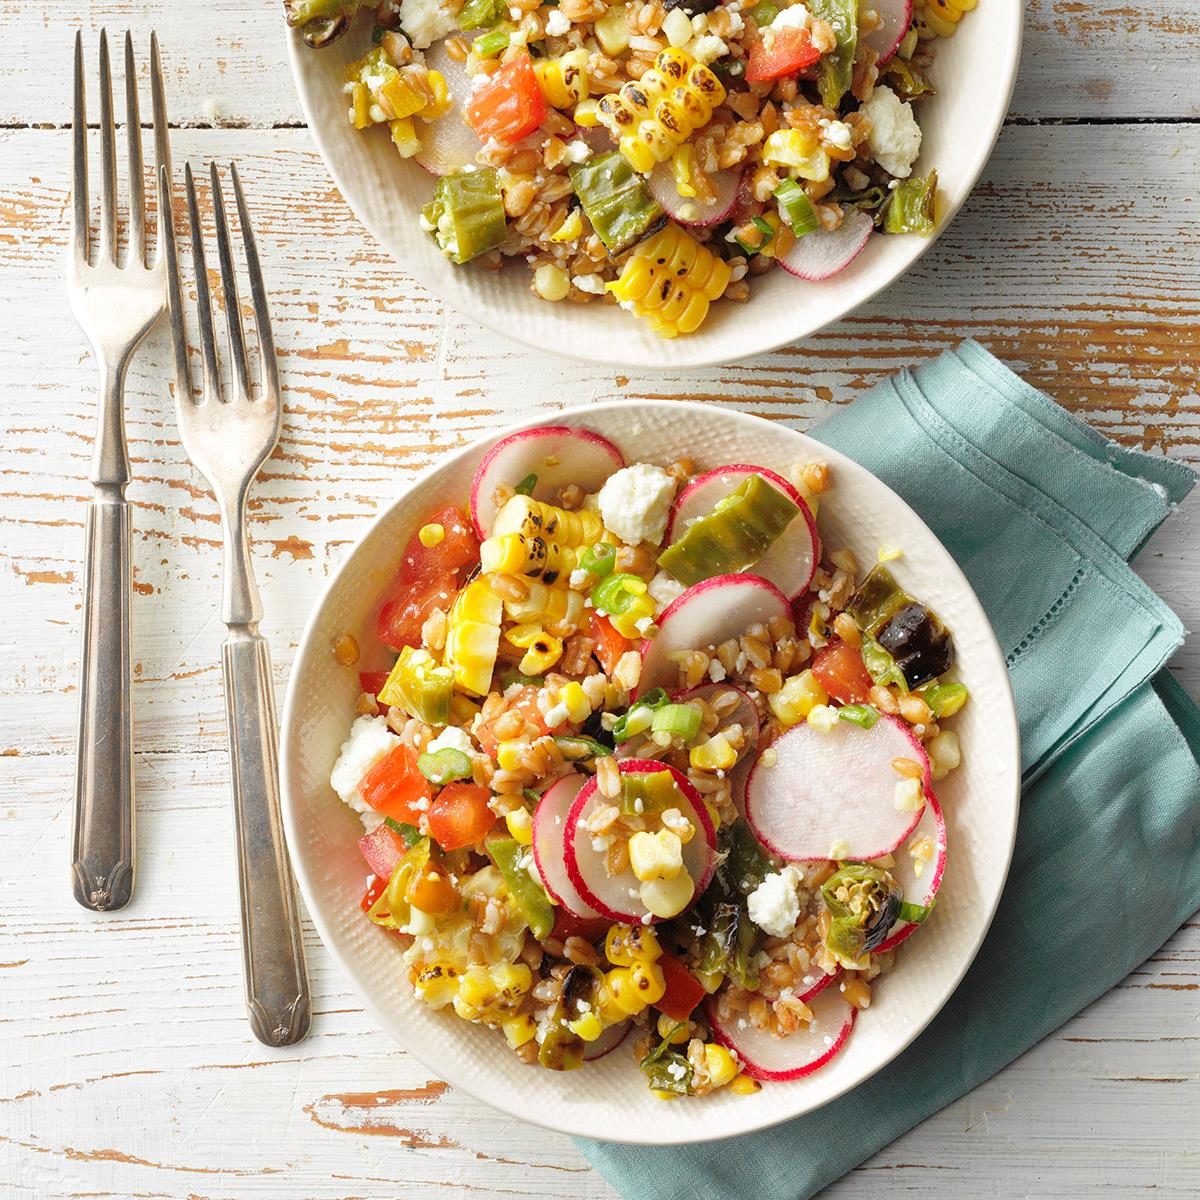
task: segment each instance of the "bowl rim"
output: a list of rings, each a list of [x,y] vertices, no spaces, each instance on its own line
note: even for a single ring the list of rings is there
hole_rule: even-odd
[[[475,1075],[466,1059],[449,1071],[444,1063],[427,1060],[417,1037],[407,1044],[390,1026],[389,1019],[338,946],[333,933],[310,898],[317,890],[301,857],[291,849],[302,840],[292,796],[294,788],[291,769],[296,732],[298,663],[312,651],[324,606],[378,525],[425,481],[513,433],[574,418],[585,424],[599,412],[630,411],[670,406],[701,419],[713,413],[707,405],[693,401],[660,400],[654,401],[623,400],[567,407],[504,426],[452,451],[414,476],[370,520],[329,577],[312,608],[296,646],[281,717],[279,743],[280,797],[288,854],[305,904],[323,945],[381,1028],[404,1052],[477,1101],[548,1130],[586,1138],[595,1136],[576,1122],[570,1105],[557,1113],[523,1112],[516,1103],[505,1109],[475,1086]],[[877,1074],[912,1044],[943,1009],[974,962],[992,924],[1006,885],[1016,840],[1021,785],[1020,734],[1014,695],[1003,652],[985,611],[963,571],[920,515],[871,471],[848,456],[785,424],[787,432],[813,445],[836,470],[864,473],[890,496],[890,501],[924,529],[945,555],[947,586],[960,593],[979,621],[982,635],[975,651],[992,659],[985,667],[1004,682],[997,698],[1003,698],[1003,709],[991,715],[995,726],[1005,725],[1011,733],[1013,759],[1008,768],[1007,836],[999,847],[1004,867],[970,947],[956,970],[949,974],[922,1020],[903,1035],[881,1060],[850,1076],[820,1102],[790,1113],[770,1114],[719,1134],[689,1129],[668,1128],[666,1137],[649,1128],[633,1127],[620,1144],[647,1145],[679,1145],[716,1141],[769,1128],[797,1118],[836,1100]],[[738,424],[778,424],[736,409],[722,409],[721,416]]]
[[[1017,79],[1022,55],[1025,22],[1024,3],[999,5],[1009,18],[1008,40],[1012,52],[999,65],[1001,76],[985,118],[977,127],[987,133],[975,142],[974,153],[962,175],[963,187],[943,213],[932,236],[908,238],[913,248],[859,297],[831,305],[812,327],[769,335],[761,341],[736,351],[732,356],[701,348],[709,344],[706,338],[687,342],[697,349],[687,357],[687,367],[708,367],[739,362],[775,351],[816,334],[865,305],[907,273],[949,227],[976,186],[1002,132]],[[577,338],[566,344],[561,340],[535,338],[508,327],[497,307],[467,292],[457,293],[441,284],[441,276],[410,275],[444,305],[527,348],[573,361],[606,367],[621,366],[661,372],[681,369],[682,363],[654,355],[652,347],[625,345],[619,362],[606,352],[607,338]],[[336,164],[331,133],[315,117],[315,104],[309,90],[304,60],[315,52],[306,47],[298,30],[285,26],[289,66],[308,130],[332,180],[358,220],[379,246],[408,274],[409,266],[395,253],[381,229],[357,199],[357,189],[347,186],[347,173]],[[767,331],[778,326],[764,321],[756,327]]]

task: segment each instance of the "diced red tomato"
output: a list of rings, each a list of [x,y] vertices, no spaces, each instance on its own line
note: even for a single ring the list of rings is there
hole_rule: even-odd
[[[587,941],[595,943],[606,935],[611,922],[602,918],[581,918],[570,913],[560,906],[554,909],[555,919],[551,936],[561,941],[573,936],[583,937]]]
[[[440,525],[443,530],[443,538],[433,546],[426,546],[421,542],[418,529],[408,540],[401,563],[401,577],[412,581],[440,576],[452,576],[462,568],[478,561],[479,542],[471,523],[456,506],[448,506],[428,516],[423,525]]]
[[[432,790],[430,783],[417,769],[417,755],[409,746],[399,745],[369,771],[360,784],[360,790],[364,798],[373,809],[400,822],[417,825],[422,814],[421,801],[430,801]]]
[[[833,641],[818,652],[812,667],[813,674],[830,696],[842,704],[861,703],[867,702],[873,682],[865,667],[859,650],[841,641]]]
[[[512,710],[518,712],[526,722],[535,726],[537,730],[536,736],[541,736],[548,732],[543,715],[537,704],[538,688],[532,685],[526,685],[509,699],[505,712]],[[476,737],[485,753],[494,759],[499,741],[490,724],[481,723],[476,732]]]
[[[618,632],[609,619],[593,610],[589,618],[588,635],[595,643],[594,654],[606,673],[611,675],[622,655],[632,648],[633,643]]]
[[[385,645],[398,650],[406,646],[420,646],[422,625],[435,608],[448,611],[455,598],[457,585],[452,575],[449,579],[436,577],[415,582],[398,584],[381,608],[377,621],[377,636]]]
[[[359,839],[359,848],[372,872],[386,882],[402,859],[407,849],[403,839],[385,824],[381,823],[375,830]]]
[[[820,52],[813,46],[810,30],[786,26],[773,32],[769,36],[761,37],[752,48],[744,78],[748,82],[761,82],[793,75],[815,64],[821,57]]]
[[[665,992],[655,1006],[672,1020],[680,1021],[687,1020],[706,994],[705,988],[692,972],[670,953],[663,951],[657,962],[663,972],[665,983]]]
[[[389,883],[389,877],[381,877],[377,875],[366,890],[360,902],[361,911],[368,912],[386,889]]]
[[[359,672],[360,689],[363,693],[374,696],[378,702],[378,696],[388,677],[388,672],[383,671]],[[381,709],[388,707],[380,702]]]
[[[496,815],[488,806],[491,794],[488,788],[468,782],[455,782],[444,787],[433,801],[428,814],[430,836],[446,851],[477,845],[496,822]]]
[[[490,139],[512,145],[536,130],[546,118],[547,105],[533,69],[532,60],[528,52],[521,52],[491,75],[489,81],[473,93],[466,105],[464,114],[466,122],[484,142]]]

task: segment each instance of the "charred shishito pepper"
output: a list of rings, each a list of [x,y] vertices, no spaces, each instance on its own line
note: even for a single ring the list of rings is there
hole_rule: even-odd
[[[425,227],[432,233],[443,253],[455,263],[461,265],[499,246],[504,240],[507,232],[504,205],[497,171],[489,166],[472,171],[439,178],[432,201],[421,210]]]
[[[903,897],[897,881],[885,870],[866,864],[849,864],[842,867],[822,885],[821,894],[832,918],[826,940],[826,948],[844,965],[852,965],[882,944],[899,913]]]

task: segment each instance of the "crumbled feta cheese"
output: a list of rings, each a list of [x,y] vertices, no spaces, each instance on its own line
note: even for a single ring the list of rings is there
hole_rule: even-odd
[[[810,21],[810,16],[804,4],[797,4],[780,11],[768,27],[762,31],[761,35],[763,47],[768,51],[772,49],[776,36],[785,29],[806,29]]]
[[[361,716],[352,724],[349,738],[344,742],[330,776],[330,785],[344,802],[359,813],[368,814],[373,811],[362,796],[359,785],[370,770],[400,743],[400,739],[390,731],[384,717]]]
[[[718,683],[724,680],[727,675],[725,668],[718,658],[714,657],[710,662],[708,670],[708,675],[711,682]]]
[[[457,17],[439,6],[438,0],[402,0],[400,7],[400,23],[415,49],[425,49],[457,28]]]
[[[733,6],[727,6],[726,11],[730,25],[730,35],[735,36],[743,32],[745,28],[744,20],[739,12],[734,10]]]
[[[602,278],[596,274],[581,275],[572,276],[571,283],[581,291],[597,295],[603,295],[605,291],[605,284]]]
[[[544,715],[544,719],[548,729],[554,729],[566,723],[570,719],[566,706],[560,703],[549,708]]]
[[[571,589],[578,590],[584,589],[591,577],[589,572],[581,568],[577,568],[572,570],[568,578],[568,585]]]
[[[706,33],[695,38],[688,47],[688,51],[698,62],[707,65],[724,56],[728,53],[728,46],[725,41],[715,35]]]
[[[647,590],[650,596],[656,601],[660,610],[666,607],[685,590],[682,584],[671,575],[663,571],[659,571],[648,583]]]
[[[828,122],[823,131],[823,140],[830,145],[842,150],[848,150],[852,148],[852,131],[849,125],[841,121],[836,120]]]
[[[617,471],[606,481],[598,496],[599,509],[606,528],[627,544],[636,545],[643,541],[659,544],[664,536],[671,502],[675,491],[676,482],[665,470],[648,464],[638,463]]]
[[[569,163],[580,163],[586,161],[592,154],[592,148],[581,139],[575,139],[566,144],[566,158]]]
[[[467,755],[474,753],[474,747],[468,734],[463,730],[454,726],[447,726],[439,735],[430,741],[426,747],[426,752],[431,754],[446,748],[455,749]]]
[[[768,875],[748,897],[748,912],[751,921],[769,935],[777,937],[786,937],[792,932],[798,919],[800,909],[798,891],[800,876],[794,867],[789,866],[776,873]]]
[[[563,36],[568,32],[571,26],[571,21],[564,15],[560,9],[554,8],[546,20],[545,31],[548,36]]]
[[[887,87],[876,87],[871,97],[860,109],[870,122],[869,145],[876,162],[890,174],[898,178],[907,178],[911,173],[912,165],[919,155],[922,136],[910,104],[902,102],[893,90]]]

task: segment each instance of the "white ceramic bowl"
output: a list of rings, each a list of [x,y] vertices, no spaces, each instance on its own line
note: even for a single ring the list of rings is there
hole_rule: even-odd
[[[557,1130],[611,1140],[662,1144],[710,1139],[758,1129],[817,1108],[865,1079],[899,1053],[939,1011],[974,957],[992,918],[1006,876],[1016,827],[1019,781],[1018,731],[1005,665],[984,612],[954,561],[916,514],[863,467],[798,433],[755,417],[686,402],[605,404],[556,414],[553,422],[588,426],[614,441],[631,460],[670,462],[684,447],[701,467],[748,461],[784,472],[796,461],[825,460],[836,482],[818,516],[827,545],[849,547],[863,564],[873,562],[880,543],[904,548],[894,570],[905,587],[930,604],[953,632],[958,650],[958,672],[973,699],[956,720],[964,749],[964,765],[939,787],[948,821],[948,864],[934,917],[898,951],[898,965],[877,985],[874,1004],[862,1014],[846,1048],[830,1065],[803,1081],[769,1084],[751,1097],[719,1093],[700,1100],[665,1105],[650,1094],[629,1053],[620,1050],[576,1072],[560,1073],[523,1066],[494,1032],[430,1010],[412,996],[395,939],[363,918],[359,905],[367,872],[356,845],[362,830],[358,817],[329,788],[328,777],[351,722],[358,689],[356,672],[337,665],[328,647],[344,631],[370,645],[373,611],[395,571],[404,541],[432,509],[450,502],[465,504],[474,467],[493,438],[457,452],[426,473],[374,521],[331,580],[304,631],[293,667],[282,723],[282,782],[287,835],[300,887],[323,940],[390,1035],[439,1077],[508,1113]]]
[[[466,315],[527,345],[606,365],[657,367],[699,366],[741,359],[777,348],[819,330],[859,306],[901,275],[928,247],[932,240],[915,236],[873,237],[862,254],[842,273],[822,283],[803,282],[777,270],[757,282],[748,304],[718,304],[698,333],[671,341],[659,338],[617,306],[550,304],[532,295],[524,263],[514,263],[501,273],[453,267],[418,225],[418,210],[431,196],[434,180],[414,162],[400,159],[384,130],[356,131],[347,123],[342,71],[369,46],[369,22],[320,52],[308,49],[294,31],[289,37],[289,54],[302,106],[314,139],[334,179],[362,223],[392,253],[405,272]],[[993,0],[966,14],[955,37],[939,42],[932,76],[939,94],[921,103],[923,149],[916,172],[937,168],[940,188],[939,229],[944,229],[973,187],[999,134],[1014,84],[1020,53],[1023,5],[1013,0]]]

